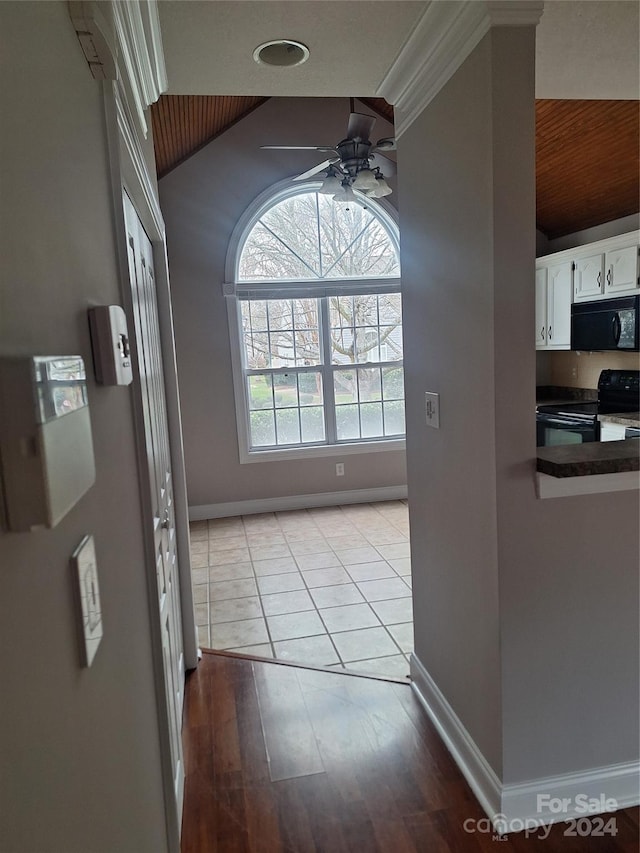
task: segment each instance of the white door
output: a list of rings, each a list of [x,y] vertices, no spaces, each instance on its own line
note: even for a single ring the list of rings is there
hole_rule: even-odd
[[[167,712],[170,734],[173,780],[179,821],[181,816],[184,781],[184,765],[182,751],[181,732],[184,689],[184,665],[172,482],[165,390],[154,272],[152,245],[128,196],[123,194],[130,280],[132,289],[135,334],[138,356],[138,374],[133,381],[140,381],[144,419],[145,440],[149,478],[149,493],[152,509],[158,608],[160,619]]]

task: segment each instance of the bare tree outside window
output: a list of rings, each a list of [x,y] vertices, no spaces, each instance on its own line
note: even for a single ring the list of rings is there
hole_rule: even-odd
[[[386,225],[365,205],[343,206],[316,192],[305,191],[272,205],[254,224],[243,245],[239,263],[239,282],[261,282],[268,292],[268,283],[299,283],[307,295],[288,298],[240,299],[240,313],[251,439],[253,448],[325,442],[330,432],[337,441],[377,438],[404,433],[404,401],[402,373],[402,317],[400,292],[371,293],[350,285],[351,293],[313,297],[313,282],[351,282],[399,278],[400,269],[396,246]]]

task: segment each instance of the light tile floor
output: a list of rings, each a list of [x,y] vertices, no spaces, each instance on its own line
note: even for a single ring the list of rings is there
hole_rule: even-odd
[[[408,510],[406,501],[383,502],[225,518],[191,523],[192,575],[199,644],[204,647],[392,677],[409,677],[408,655],[413,649],[413,637]]]

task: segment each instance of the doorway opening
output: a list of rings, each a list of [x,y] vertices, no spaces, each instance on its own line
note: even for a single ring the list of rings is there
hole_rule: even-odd
[[[413,636],[408,509],[406,499],[221,518],[191,523],[192,576],[199,643],[202,647],[388,678],[408,679]]]

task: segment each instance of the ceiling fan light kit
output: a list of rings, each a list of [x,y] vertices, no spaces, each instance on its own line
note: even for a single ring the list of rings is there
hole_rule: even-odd
[[[377,188],[377,184],[376,175],[373,171],[366,167],[359,170],[353,182],[353,188],[364,192],[378,189]]]
[[[383,163],[386,171],[390,174],[395,174],[395,162],[377,152],[395,150],[395,138],[383,138],[373,146],[369,137],[375,123],[375,117],[353,112],[350,115],[346,137],[334,146],[262,146],[262,148],[291,150],[298,148],[302,150],[315,150],[331,153],[335,155],[297,176],[294,181],[302,181],[324,172],[325,176],[319,192],[333,196],[334,201],[341,203],[357,202],[359,200],[353,190],[369,198],[380,198],[392,193],[378,163]]]
[[[334,195],[341,192],[343,188],[342,185],[342,181],[334,167],[330,166],[327,174],[319,190],[320,193],[330,195]]]

